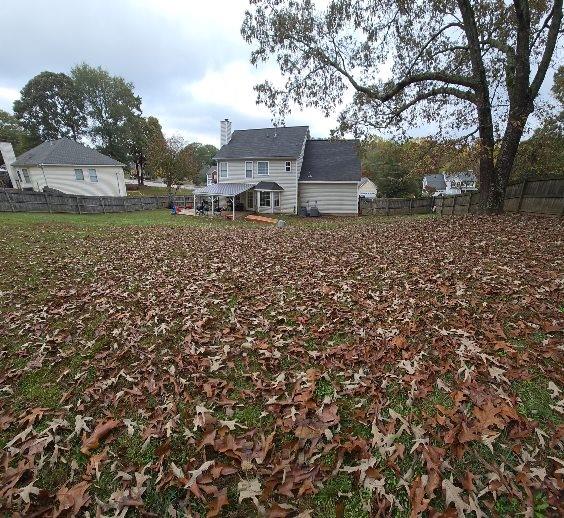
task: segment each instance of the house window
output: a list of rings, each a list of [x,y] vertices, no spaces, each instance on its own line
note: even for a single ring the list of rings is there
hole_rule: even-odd
[[[74,171],[75,175],[75,179],[78,181],[84,181],[84,174],[82,169],[75,169]]]
[[[22,171],[25,183],[31,183],[30,174],[29,176],[29,171],[26,169],[22,169]]]
[[[280,193],[278,192],[274,192],[273,195],[274,207],[280,207]]]
[[[265,161],[258,161],[257,164],[257,175],[264,176],[269,175],[269,162]]]
[[[259,196],[259,203],[260,207],[270,207],[271,203],[271,193],[267,191],[260,191]]]
[[[219,165],[219,177],[222,178],[228,178],[228,163],[226,162],[220,162]]]
[[[253,176],[253,162],[251,161],[246,161],[245,164],[245,177],[248,178],[252,178]]]
[[[96,183],[98,182],[97,172],[96,169],[88,169],[89,177],[91,182]]]
[[[21,184],[22,180],[22,179],[20,171],[17,171],[18,182],[19,181]]]
[[[255,191],[251,190],[247,191],[247,208],[252,209],[254,208],[254,197]]]
[[[291,172],[291,161],[286,161],[285,164],[285,168],[286,172]]]

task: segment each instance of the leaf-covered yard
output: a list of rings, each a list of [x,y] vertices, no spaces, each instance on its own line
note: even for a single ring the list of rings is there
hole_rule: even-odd
[[[0,222],[0,508],[6,514],[67,516],[71,514],[181,516],[348,516],[464,516],[561,515],[564,468],[563,439],[563,222],[555,218],[499,217],[345,220],[335,225],[290,226],[282,229],[221,224],[210,226],[91,226],[83,219],[44,223],[12,217]]]

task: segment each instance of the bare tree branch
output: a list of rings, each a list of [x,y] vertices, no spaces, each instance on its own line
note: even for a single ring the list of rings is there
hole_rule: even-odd
[[[551,21],[544,52],[531,86],[530,90],[533,97],[537,95],[544,80],[552,58],[558,37],[562,20],[562,16],[563,0],[555,0],[553,10],[554,12]]]

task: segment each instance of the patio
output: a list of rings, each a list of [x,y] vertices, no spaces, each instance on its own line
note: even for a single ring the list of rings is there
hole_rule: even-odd
[[[201,205],[197,199],[206,198],[211,201],[211,206],[210,215],[214,216],[222,198],[226,200],[230,205],[229,209],[231,213],[230,218],[233,219],[244,218],[246,215],[255,213],[264,214],[274,214],[280,211],[280,194],[283,188],[275,182],[268,182],[262,181],[256,184],[240,183],[228,183],[212,184],[194,190],[194,214],[198,215],[197,207]],[[247,193],[247,197],[243,201],[242,194]],[[226,212],[219,213],[227,218]]]

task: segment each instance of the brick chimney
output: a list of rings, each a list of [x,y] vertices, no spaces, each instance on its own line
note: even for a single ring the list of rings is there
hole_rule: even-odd
[[[226,118],[220,122],[220,147],[224,146],[224,145],[228,144],[231,139],[232,133],[232,123]]]

